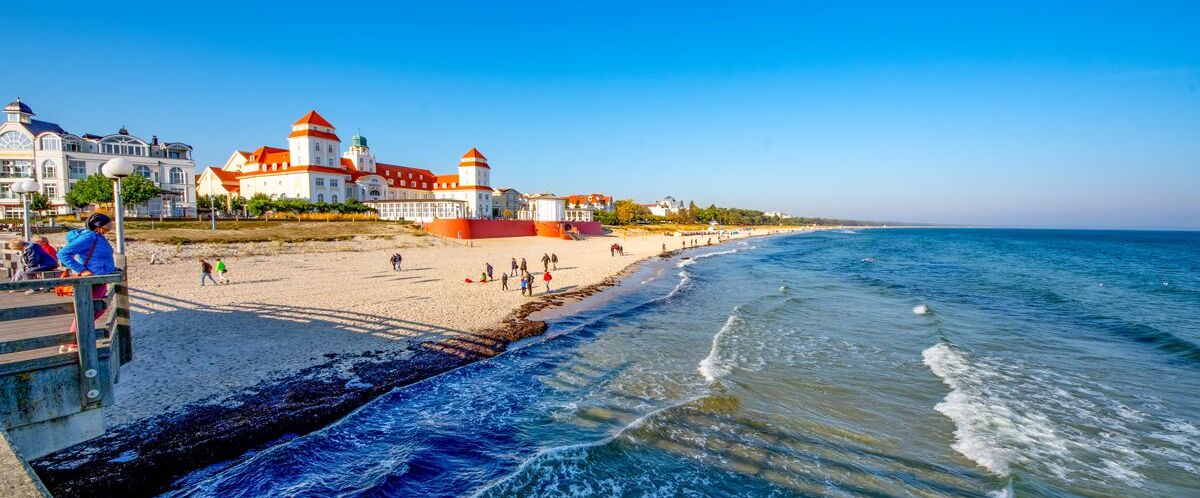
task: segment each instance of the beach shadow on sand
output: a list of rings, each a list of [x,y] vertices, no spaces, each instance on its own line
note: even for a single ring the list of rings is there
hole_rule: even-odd
[[[400,387],[502,352],[508,343],[481,333],[447,328],[421,322],[343,310],[249,302],[213,307],[140,289],[130,289],[135,361],[126,367],[168,375],[172,389],[210,388],[222,378],[237,378],[228,368],[253,368],[246,376],[265,380],[243,384],[185,407],[110,428],[103,436],[34,461],[34,467],[54,496],[156,496],[168,488],[174,479],[199,468],[238,457],[247,450],[257,449],[289,434],[305,434],[325,426],[375,398]],[[140,391],[149,395],[162,384],[141,382],[131,373],[117,385],[117,402],[136,402]],[[144,355],[164,364],[139,365],[138,344],[156,343]],[[250,361],[234,362],[232,367],[222,366],[222,355],[249,356]],[[282,377],[272,377],[272,371],[290,364],[304,366]],[[138,327],[153,314],[155,327]]]

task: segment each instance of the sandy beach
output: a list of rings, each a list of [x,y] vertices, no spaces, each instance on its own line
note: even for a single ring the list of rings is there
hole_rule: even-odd
[[[201,462],[188,449],[212,443],[199,435],[209,431],[242,436],[205,451],[232,456],[278,436],[318,428],[385,391],[502,352],[509,340],[541,332],[536,327],[512,336],[514,315],[523,319],[530,312],[572,301],[615,282],[614,277],[638,261],[683,248],[681,238],[654,234],[608,235],[575,241],[535,237],[457,241],[407,235],[392,238],[291,244],[169,245],[133,242],[129,247],[134,361],[122,368],[115,404],[104,411],[109,431],[104,437],[37,462],[47,484],[67,492],[79,485],[93,489],[97,481],[120,482],[147,465],[178,472],[221,460],[213,457]],[[510,270],[511,258],[525,258],[538,283],[534,297],[522,296],[515,278],[504,292],[499,281],[478,283],[486,262],[493,264],[495,278]],[[211,260],[221,254],[229,268],[230,285],[201,287],[198,256]],[[542,254],[558,254],[558,270],[551,268],[553,291],[547,295],[542,278]],[[404,255],[402,272],[392,270],[388,258],[397,251]],[[161,488],[166,477],[144,483],[143,492]],[[682,238],[702,247],[709,241],[707,236]],[[613,242],[625,247],[625,256],[609,254]],[[761,229],[737,234],[733,239],[769,233]],[[160,264],[148,264],[153,253]]]

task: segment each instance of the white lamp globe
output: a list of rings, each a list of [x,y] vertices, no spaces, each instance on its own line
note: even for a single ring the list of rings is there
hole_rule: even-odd
[[[103,174],[109,178],[122,178],[130,176],[134,170],[134,165],[127,159],[119,157],[108,160],[104,163],[101,169]]]
[[[41,189],[39,183],[33,179],[28,179],[16,183],[12,189],[19,193],[30,193],[37,192]]]

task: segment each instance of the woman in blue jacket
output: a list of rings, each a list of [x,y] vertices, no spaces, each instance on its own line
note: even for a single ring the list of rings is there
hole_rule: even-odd
[[[103,213],[95,213],[86,220],[86,228],[69,231],[66,237],[66,244],[58,252],[58,257],[61,264],[77,276],[83,276],[112,274],[120,271],[115,265],[113,247],[103,235],[112,229],[112,219]],[[98,319],[106,311],[109,291],[108,285],[94,285],[92,291],[94,318]],[[73,323],[71,331],[77,331],[77,324]]]

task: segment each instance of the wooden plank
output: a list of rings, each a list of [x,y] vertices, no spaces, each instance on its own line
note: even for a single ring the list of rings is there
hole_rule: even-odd
[[[99,362],[96,349],[94,330],[94,320],[88,318],[93,316],[92,286],[89,282],[75,286],[75,314],[77,318],[77,336],[79,367],[79,379],[81,402],[81,410],[99,408],[101,403],[100,394]]]
[[[49,347],[4,354],[0,354],[0,377],[68,364],[78,364],[78,354],[74,352],[61,353],[60,346]],[[106,339],[96,341],[97,357],[102,358],[108,357],[110,341]]]
[[[0,291],[8,291],[15,290],[24,291],[30,289],[53,287],[59,285],[80,285],[84,284],[91,285],[120,282],[126,277],[123,274],[118,273],[106,275],[95,275],[84,277],[76,277],[17,281],[6,281],[0,282]]]

